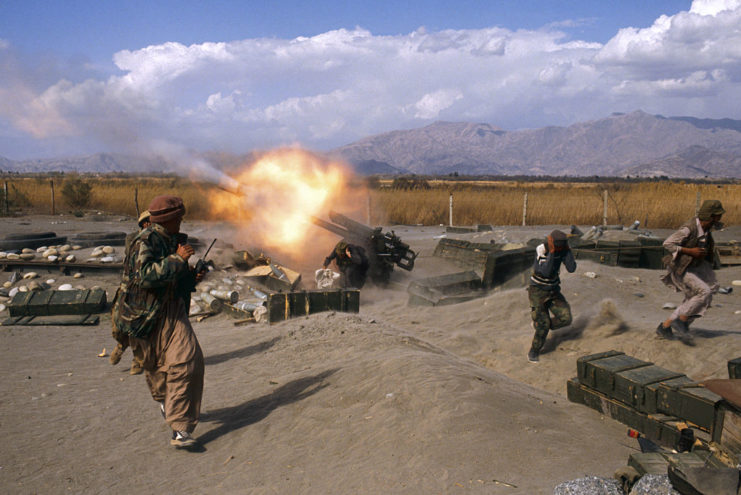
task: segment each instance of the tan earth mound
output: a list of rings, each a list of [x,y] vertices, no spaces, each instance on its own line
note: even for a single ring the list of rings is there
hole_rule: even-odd
[[[498,292],[454,306],[408,307],[406,288],[411,280],[457,270],[431,253],[443,228],[397,228],[397,233],[421,253],[413,272],[395,271],[390,289],[363,288],[360,314],[323,313],[274,325],[234,326],[230,317],[218,316],[193,324],[206,357],[206,378],[201,422],[194,433],[206,449],[198,454],[171,449],[168,429],[141,376],[129,376],[130,350],[116,367],[98,353],[113,346],[107,314],[98,327],[0,327],[1,370],[0,417],[4,442],[0,454],[0,492],[5,493],[323,493],[456,493],[549,494],[558,483],[588,475],[611,476],[638,447],[625,433],[628,428],[585,407],[566,401],[565,382],[576,373],[576,358],[612,348],[701,380],[727,377],[726,361],[741,356],[741,291],[715,296],[714,307],[693,326],[697,347],[656,338],[654,328],[670,312],[661,305],[682,300],[660,282],[658,271],[626,269],[579,261],[575,274],[562,273],[563,292],[573,308],[574,324],[551,334],[539,364],[528,363],[525,356],[533,335],[525,289]],[[50,225],[48,217],[33,225],[19,225],[17,219],[4,220],[6,231],[55,230],[60,236],[78,230],[125,230],[120,222]],[[553,228],[497,229],[492,235],[518,243]],[[82,282],[107,288],[111,297],[119,277],[115,274],[86,274]],[[717,271],[721,287],[741,278],[741,266]],[[206,223],[185,228],[204,240],[215,234]],[[298,267],[307,281],[318,266]],[[81,283],[54,273],[55,283]],[[218,235],[229,234],[221,225]]]

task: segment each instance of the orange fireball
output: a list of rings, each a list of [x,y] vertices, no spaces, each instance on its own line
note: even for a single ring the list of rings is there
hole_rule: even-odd
[[[281,149],[264,154],[254,162],[231,174],[234,180],[222,186],[239,193],[218,192],[210,199],[213,217],[239,222],[240,229],[251,244],[284,252],[296,251],[306,247],[310,229],[316,229],[311,222],[311,216],[325,217],[328,211],[346,201],[345,194],[350,173],[343,164],[327,160],[301,149]]]

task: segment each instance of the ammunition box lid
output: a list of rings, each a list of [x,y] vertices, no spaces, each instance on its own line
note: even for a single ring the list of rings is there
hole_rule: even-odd
[[[683,377],[683,374],[671,371],[655,365],[650,365],[626,370],[616,373],[616,380],[620,378],[635,384],[643,385],[670,380]]]
[[[624,353],[619,351],[613,350],[602,352],[584,356],[577,358],[577,376],[582,376],[583,375],[581,371],[583,369],[584,363],[595,360],[613,356],[618,355],[624,355]]]

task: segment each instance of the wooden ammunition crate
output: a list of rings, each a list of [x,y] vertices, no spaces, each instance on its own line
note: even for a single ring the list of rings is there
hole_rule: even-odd
[[[672,453],[670,452],[646,452],[644,453],[634,453],[629,456],[628,464],[635,469],[642,476],[646,474],[657,474],[666,475],[670,462],[682,468],[691,467],[705,467],[709,465],[713,467],[720,467],[713,464],[711,456],[693,452]]]
[[[672,408],[668,401],[669,393],[663,395],[659,394],[659,390],[662,385],[668,390],[678,390],[680,387],[697,384],[693,380],[683,375],[676,378],[648,384],[645,388],[645,412],[650,413],[678,414],[679,410],[678,406]]]
[[[638,431],[657,444],[669,448],[674,448],[679,440],[680,436],[679,426],[682,422],[679,418],[662,415],[649,415],[638,411],[633,407],[611,398],[580,383],[577,378],[572,378],[567,383],[567,397],[572,402],[582,404],[595,410]]]
[[[577,378],[585,377],[586,373],[586,363],[592,361],[604,358],[609,357],[620,355],[624,355],[624,353],[620,351],[612,350],[607,351],[584,356],[577,358]]]
[[[51,290],[20,292],[15,295],[8,305],[9,316],[37,316],[60,315],[78,315],[105,312],[107,305],[107,296],[104,289],[86,289],[84,290],[71,290],[67,291]]]
[[[412,281],[408,287],[409,298],[408,305],[414,305],[433,306],[450,304],[481,297],[484,293],[480,291],[481,287],[481,279],[475,272],[471,271],[433,277]]]
[[[490,254],[487,262],[486,271],[482,279],[482,285],[486,288],[498,287],[504,289],[508,289],[522,287],[526,286],[530,277],[535,255],[535,249],[530,246],[521,248],[495,252]]]
[[[741,410],[724,401],[720,403],[716,412],[716,417],[712,432],[712,439],[723,448],[724,452],[731,456],[736,464],[741,463]]]
[[[678,416],[691,422],[708,432],[712,429],[715,419],[716,407],[723,400],[720,396],[705,388],[701,387],[687,387],[679,389],[680,412]]]
[[[666,252],[663,246],[663,240],[661,239],[650,237],[638,237],[641,247],[639,265],[640,268],[655,269],[664,269],[663,258]]]
[[[614,397],[616,382],[616,374],[623,371],[649,366],[652,364],[624,354],[604,357],[600,359],[595,359],[584,362],[583,375],[578,376],[581,383],[591,388],[601,392],[610,397]]]
[[[303,316],[325,311],[359,312],[359,289],[331,289],[329,290],[318,290],[281,293],[273,293],[268,295],[267,306],[267,316],[270,323],[281,321],[294,317]]]
[[[655,394],[653,398],[648,398],[647,386],[655,383],[678,378],[685,376],[680,373],[670,371],[655,365],[648,365],[622,371],[615,373],[615,384],[612,397],[634,407],[641,412],[650,413],[657,412],[656,407]]]
[[[728,370],[729,378],[733,379],[737,379],[741,378],[741,357],[739,357],[728,361]]]

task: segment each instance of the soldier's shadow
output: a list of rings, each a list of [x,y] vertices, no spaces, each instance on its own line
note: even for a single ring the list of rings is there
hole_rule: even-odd
[[[257,344],[234,350],[224,353],[211,355],[204,357],[204,365],[212,365],[219,364],[232,359],[237,359],[247,357],[267,350],[272,347],[278,342],[280,341],[280,337],[274,337],[274,338]]]
[[[691,333],[696,337],[706,339],[710,339],[719,337],[727,335],[741,335],[741,331],[725,330],[712,330],[696,328],[692,328]]]
[[[315,375],[297,379],[276,389],[271,393],[235,406],[213,410],[201,415],[200,422],[221,423],[217,427],[198,437],[199,444],[204,445],[228,433],[261,421],[277,408],[302,400],[316,393],[329,385],[325,380],[339,369],[331,369]]]

